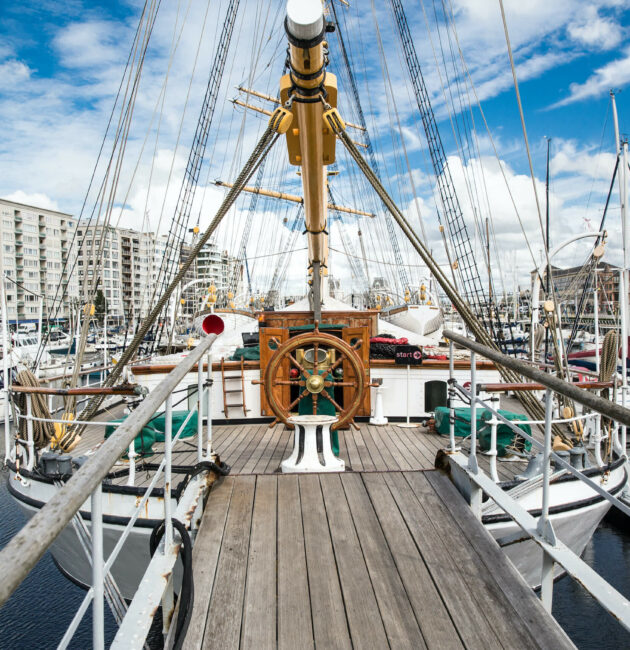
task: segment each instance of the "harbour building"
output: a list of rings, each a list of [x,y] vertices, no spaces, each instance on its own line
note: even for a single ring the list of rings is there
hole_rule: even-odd
[[[5,277],[6,299],[9,324],[38,322],[41,301],[44,320],[66,321],[70,316],[70,304],[78,298],[78,278],[73,272],[76,259],[75,248],[72,244],[75,234],[77,221],[71,214],[24,204],[0,198],[0,244],[1,256],[0,269]]]
[[[563,315],[568,318],[575,317],[587,279],[587,275],[584,266],[579,266],[563,269],[552,266],[551,271],[556,298],[561,305]],[[601,317],[612,316],[618,313],[619,277],[620,269],[613,265],[599,260],[596,268],[598,313]],[[583,309],[585,319],[593,318],[594,306],[594,282],[591,277],[589,290],[585,298]],[[544,300],[542,287],[546,285],[546,271],[543,275],[539,299]],[[533,285],[536,271],[532,271],[531,276]]]
[[[153,234],[140,232],[130,229],[98,226],[85,226],[79,224],[77,233],[78,244],[82,244],[78,252],[77,266],[82,295],[86,300],[91,288],[94,273],[101,273],[97,289],[101,289],[107,302],[108,316],[115,320],[129,319],[133,321],[146,315],[150,297],[150,289],[153,284],[151,266],[154,260],[155,250],[155,239]]]

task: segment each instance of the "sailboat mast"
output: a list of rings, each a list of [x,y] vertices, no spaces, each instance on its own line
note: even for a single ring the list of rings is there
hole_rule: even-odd
[[[628,146],[627,139],[622,145],[620,137],[615,94],[611,89],[611,97],[617,156],[620,157],[619,191],[621,214],[623,256],[623,264],[620,276],[619,293],[619,301],[621,318],[622,376],[622,406],[626,407],[628,390],[627,375],[628,343],[628,314],[629,310],[628,299],[629,276],[628,278],[629,254],[627,236],[627,177],[628,165],[627,150]],[[624,454],[626,447],[626,427],[621,426],[621,443]]]
[[[549,196],[550,174],[550,153],[551,137],[547,141],[546,174],[546,184],[545,188],[546,202],[546,222],[545,245],[547,253],[546,258],[548,262],[546,272],[546,284],[545,291],[548,297],[551,291],[551,267],[549,254],[550,248],[550,213]],[[548,326],[545,330],[545,353],[544,360],[546,364],[549,351],[549,329]]]
[[[488,277],[488,290],[489,304],[492,305],[493,298],[492,289],[491,261],[490,252],[489,220],[487,216],[485,223],[486,231],[486,253],[487,257]]]
[[[334,163],[334,135],[324,125],[324,99],[331,106],[336,106],[336,78],[325,70],[326,62],[324,43],[326,26],[321,0],[288,0],[285,25],[289,44],[290,73],[281,78],[281,100],[284,106],[289,100],[293,117],[292,127],[286,133],[290,163],[301,166],[309,260],[309,270],[312,274],[312,306],[316,320],[320,320],[323,280],[327,273],[328,254],[326,165]]]

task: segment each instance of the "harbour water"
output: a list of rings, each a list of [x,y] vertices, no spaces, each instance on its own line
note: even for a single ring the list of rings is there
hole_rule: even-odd
[[[0,612],[0,646],[1,650],[46,649],[56,646],[83,599],[85,592],[62,576],[55,566],[50,553],[46,554]],[[598,650],[604,647],[628,647],[629,637],[627,632],[592,598],[576,583],[565,577],[558,581],[554,588],[553,614],[580,650]],[[620,518],[608,517],[595,533],[584,554],[584,559],[620,592],[630,599],[630,527]],[[7,491],[7,471],[3,469],[0,473],[0,548],[4,547],[25,522],[25,518]],[[91,616],[89,608],[70,646],[82,650],[91,647]],[[107,645],[113,640],[117,625],[106,606],[105,632]],[[155,630],[151,644],[153,648],[159,647],[159,631]]]

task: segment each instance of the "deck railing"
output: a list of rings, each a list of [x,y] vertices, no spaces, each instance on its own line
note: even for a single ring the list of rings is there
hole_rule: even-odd
[[[628,466],[625,443],[625,426],[630,425],[630,410],[538,370],[527,364],[445,329],[444,336],[450,341],[450,357],[453,358],[453,343],[471,350],[471,378],[469,391],[456,382],[452,363],[449,375],[449,396],[450,420],[448,457],[455,482],[467,495],[471,507],[478,519],[482,518],[482,497],[484,493],[523,530],[522,539],[530,538],[542,548],[541,586],[541,600],[546,609],[551,612],[553,592],[554,565],[558,563],[628,630],[630,630],[630,601],[617,591],[557,538],[549,515],[551,462],[587,485],[600,496],[630,517],[630,508],[552,450],[552,424],[595,418],[598,431],[600,418],[604,415],[622,425],[622,437],[615,450],[625,459],[626,473]],[[530,424],[544,424],[544,439],[542,443],[521,428],[524,421],[509,421],[492,406],[477,397],[476,353],[517,371],[545,388],[545,421],[529,421]],[[496,427],[500,421],[543,452],[542,501],[541,513],[537,520],[513,498],[497,484],[496,461],[497,452]],[[477,461],[477,431],[476,412],[477,404],[489,410],[493,416],[490,422],[493,432],[489,449],[491,475],[484,474]],[[453,402],[458,393],[470,402],[471,414],[470,452],[467,458],[456,444],[454,427],[455,417]],[[592,409],[594,413],[553,421],[553,393],[558,393]],[[596,452],[596,461],[601,461],[601,453]],[[462,477],[468,481],[467,486],[462,483]]]
[[[92,583],[58,647],[66,648],[88,608],[92,603],[93,648],[104,648],[104,598],[108,600],[119,625],[116,641],[121,648],[142,648],[154,615],[161,601],[163,608],[164,632],[168,631],[173,607],[173,568],[181,546],[174,533],[173,519],[177,519],[190,529],[195,526],[194,513],[207,487],[205,470],[190,480],[179,499],[174,513],[172,501],[172,450],[193,414],[198,412],[197,461],[211,460],[212,446],[212,428],[209,416],[205,438],[203,434],[202,403],[206,403],[206,414],[212,414],[211,370],[204,381],[202,358],[207,355],[207,367],[211,369],[210,349],[217,335],[212,334],[205,338],[156,386],[124,421],[116,426],[116,430],[64,484],[57,482],[58,491],[27,523],[0,553],[0,607],[4,604],[68,524],[72,523],[92,567]],[[162,404],[165,404],[165,431],[164,456],[143,495],[135,504],[128,521],[106,561],[103,554],[103,521],[102,482],[124,453],[129,455],[129,484],[133,485],[135,478],[135,437],[151,419]],[[151,561],[151,565],[159,565],[158,573],[148,572],[128,609],[110,573],[114,563],[160,478],[163,482],[164,536]],[[197,403],[176,433],[172,436],[173,391],[197,364]],[[26,469],[33,469],[35,457],[31,423],[36,420],[30,409],[30,394],[27,393],[27,411],[21,416],[27,420]],[[89,518],[92,530],[87,530],[80,511],[88,496],[90,500]],[[108,425],[108,422],[89,421],[89,425]],[[146,591],[147,574],[150,582],[150,593]],[[140,610],[150,613],[139,617]]]

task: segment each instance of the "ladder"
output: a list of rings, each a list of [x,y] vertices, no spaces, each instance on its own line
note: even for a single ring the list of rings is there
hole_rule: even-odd
[[[223,395],[224,407],[223,411],[226,419],[229,419],[229,408],[242,408],[244,417],[250,409],[246,408],[245,392],[244,363],[243,356],[240,361],[239,374],[232,374],[226,375],[225,358],[221,357],[221,372]],[[228,394],[240,393],[242,401],[239,403],[228,403]],[[231,385],[239,380],[240,384],[239,388],[228,388],[227,385]]]

